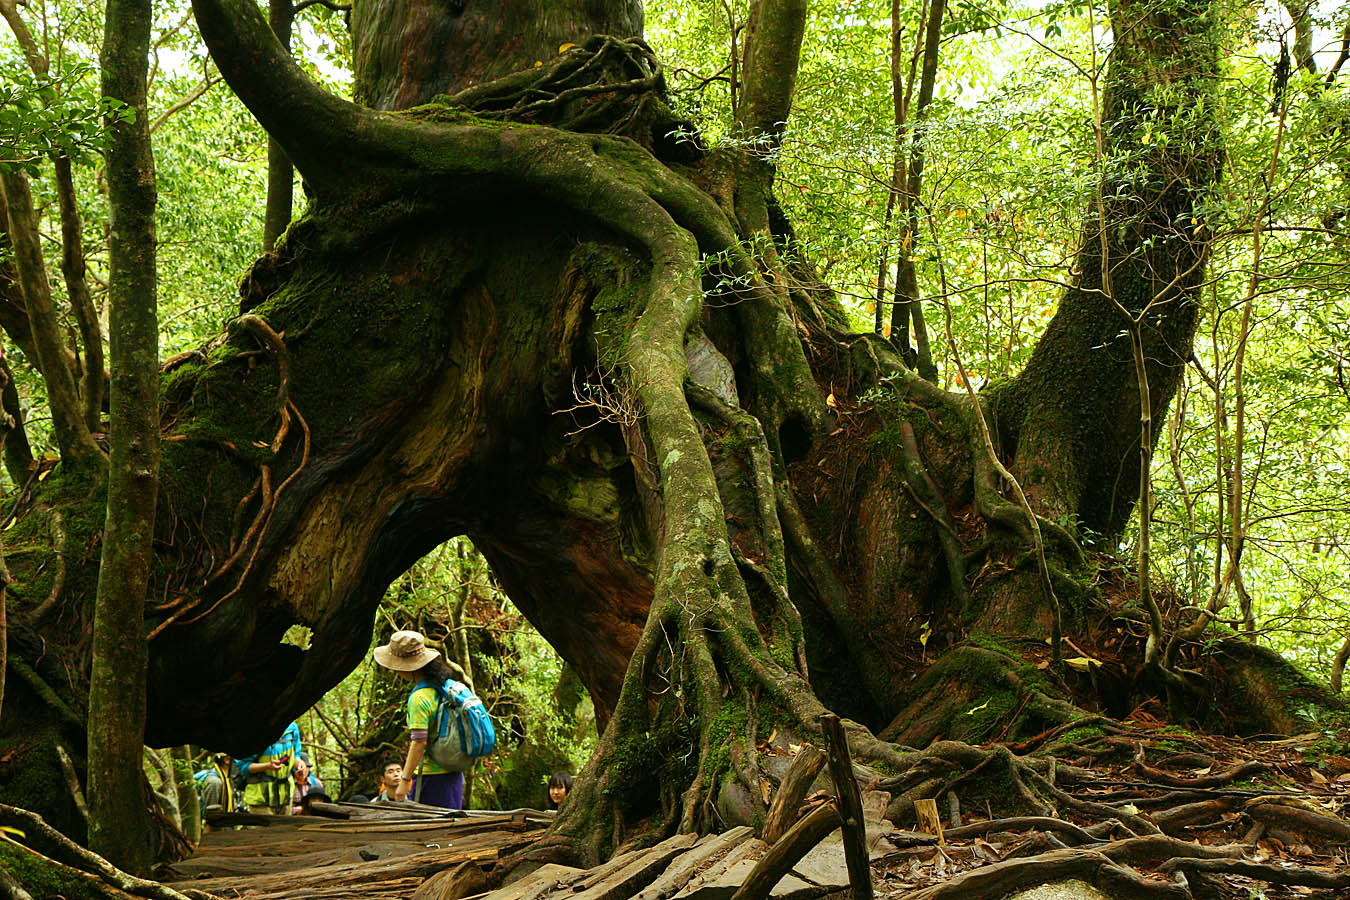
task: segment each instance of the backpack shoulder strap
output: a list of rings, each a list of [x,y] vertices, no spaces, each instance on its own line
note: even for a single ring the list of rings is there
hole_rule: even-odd
[[[414,686],[413,693],[424,688],[432,689],[437,697],[437,706],[447,703],[455,705],[455,695],[452,686],[455,682],[448,680],[441,683],[425,680],[421,680]]]

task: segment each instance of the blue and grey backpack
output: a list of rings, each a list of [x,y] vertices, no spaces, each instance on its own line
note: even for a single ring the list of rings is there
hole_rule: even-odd
[[[465,685],[453,679],[448,679],[442,684],[420,681],[414,689],[429,688],[436,690],[439,698],[438,707],[428,727],[427,757],[448,771],[467,772],[476,760],[489,754],[495,748],[495,730],[488,713],[480,699]]]

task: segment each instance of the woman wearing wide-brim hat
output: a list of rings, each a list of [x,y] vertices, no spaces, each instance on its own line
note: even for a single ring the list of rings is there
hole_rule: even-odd
[[[439,699],[434,687],[419,686],[410,692],[407,702],[407,724],[410,731],[410,743],[399,783],[391,794],[391,799],[398,801],[407,799],[411,790],[420,803],[451,809],[460,809],[463,803],[463,773],[447,771],[429,758],[424,759],[430,723],[437,710]],[[417,631],[399,631],[392,635],[388,644],[375,648],[373,655],[376,662],[414,684],[441,684],[456,675],[437,650],[426,647],[424,636]]]

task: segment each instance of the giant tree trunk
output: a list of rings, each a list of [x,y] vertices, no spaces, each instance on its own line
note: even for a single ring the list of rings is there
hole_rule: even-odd
[[[1174,160],[1132,151],[1138,121],[1172,122],[1158,98],[1202,90],[1213,70],[1213,46],[1165,38],[1209,14],[1202,0],[1180,6],[1179,22],[1154,22],[1123,3],[1114,12],[1130,20],[1107,95],[1110,158],[1131,160],[1114,178],[1164,184],[1163,194],[1088,214],[1079,278],[1027,372],[990,403],[947,394],[907,370],[887,341],[848,332],[841,311],[800,256],[772,194],[773,170],[765,158],[674,141],[658,61],[634,37],[641,18],[632,2],[527,5],[361,3],[353,13],[359,96],[379,113],[327,96],[299,73],[250,0],[196,0],[198,21],[223,75],[304,175],[314,206],[245,277],[240,314],[215,341],[165,364],[161,577],[149,607],[151,666],[148,743],[197,743],[242,754],[258,748],[353,668],[366,652],[375,608],[388,584],[421,555],[456,534],[473,538],[513,601],[579,674],[607,725],[598,751],[555,829],[586,857],[634,837],[711,826],[726,808],[762,806],[756,748],[770,730],[808,735],[826,705],[851,718],[855,755],[896,762],[898,752],[862,726],[916,743],[944,734],[988,741],[1080,714],[1069,697],[1110,710],[1153,689],[1123,671],[1110,698],[1041,675],[1019,655],[1018,636],[1043,653],[1050,605],[1028,549],[1029,522],[1002,492],[976,426],[984,415],[1042,518],[1066,512],[1110,536],[1126,521],[1131,484],[1109,505],[1093,491],[1141,439],[1133,369],[1100,341],[1152,298],[1158,315],[1146,319],[1153,403],[1164,408],[1189,341],[1205,233],[1171,225],[1219,175],[1212,146]],[[1079,640],[1110,613],[1095,606],[1076,532],[1044,521],[1053,579]],[[799,40],[804,5],[760,3],[753,84],[790,96],[793,72],[763,42]],[[1290,725],[1282,699],[1255,689],[1238,722],[1198,695],[1195,717],[1209,725],[1274,731]],[[58,509],[79,509],[82,486],[58,472],[13,530],[35,541]],[[1279,663],[1220,650],[1204,663],[1214,685],[1245,691],[1253,669]],[[742,100],[739,125],[772,141],[787,100],[767,95]],[[75,625],[81,612],[72,598],[21,634]],[[1120,307],[1103,307],[1092,261],[1106,259]],[[293,623],[313,628],[309,651],[279,643]],[[1310,702],[1326,702],[1311,685],[1285,673]],[[1061,404],[1060,385],[1071,385],[1078,407]],[[1111,241],[1092,243],[1105,219]]]

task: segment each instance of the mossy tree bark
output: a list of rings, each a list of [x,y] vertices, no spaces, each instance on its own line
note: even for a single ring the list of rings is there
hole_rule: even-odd
[[[269,139],[268,150],[267,192],[265,205],[263,245],[264,252],[273,250],[277,240],[289,224],[293,214],[294,179],[292,166],[282,147],[273,139]],[[269,0],[269,24],[281,45],[286,48],[290,47],[292,26],[295,14],[292,0]]]
[[[1107,94],[1110,175],[1139,194],[1106,206],[1106,251],[1088,215],[1080,276],[1025,375],[977,406],[912,374],[889,341],[850,332],[840,308],[801,256],[773,194],[773,166],[763,154],[703,149],[674,138],[657,59],[634,37],[641,18],[632,2],[540,4],[370,2],[353,11],[360,94],[377,112],[329,96],[302,76],[250,0],[196,0],[198,23],[224,76],[305,177],[313,206],[243,280],[240,316],[203,349],[167,362],[163,377],[164,489],[158,525],[163,573],[150,595],[150,744],[194,742],[241,753],[257,749],[354,667],[367,651],[374,610],[388,584],[419,557],[455,534],[473,538],[513,600],[576,671],[607,721],[599,749],[555,830],[579,856],[593,857],[620,844],[763,811],[757,746],[769,732],[809,736],[826,706],[849,717],[855,756],[897,762],[897,750],[863,728],[927,741],[940,732],[988,741],[1080,714],[1070,697],[1108,707],[1151,689],[1124,670],[1112,685],[1057,683],[1019,653],[1014,637],[1048,634],[1042,576],[1028,564],[1028,520],[1000,491],[975,425],[985,415],[1043,522],[1057,588],[1078,642],[1105,616],[1086,589],[1078,519],[1108,537],[1125,523],[1133,482],[1116,468],[1137,457],[1139,410],[1130,359],[1099,349],[1124,323],[1092,272],[1109,272],[1125,310],[1145,308],[1153,402],[1164,407],[1189,338],[1205,232],[1173,225],[1218,174],[1217,153],[1150,155],[1136,136],[1142,122],[1159,126],[1213,75],[1213,44],[1178,38],[1210,14],[1203,0],[1170,5],[1175,21],[1124,2],[1113,13],[1130,18]],[[803,4],[763,2],[756,9],[739,125],[771,146],[789,109]],[[95,531],[75,518],[86,491],[58,473],[13,531],[34,540],[61,507],[67,533]],[[1216,690],[1243,690],[1243,674],[1270,663],[1221,653],[1204,662]],[[70,626],[79,606],[69,599],[28,628]],[[279,642],[295,622],[313,629],[308,652]],[[1239,725],[1268,731],[1278,704],[1263,704]],[[77,597],[83,561],[70,552],[67,597]],[[470,53],[452,53],[471,23],[483,39]],[[927,718],[905,712],[928,697],[944,702]],[[1092,492],[1117,481],[1126,487],[1109,503]],[[1213,704],[1197,718],[1225,725]]]
[[[149,594],[160,450],[155,214],[156,196],[146,103],[146,84],[152,11],[150,0],[112,0],[107,4],[104,42],[100,59],[104,96],[125,105],[132,115],[110,121],[107,160],[110,209],[109,321],[111,369],[110,461],[107,471],[107,501],[94,611],[89,700],[89,841],[92,849],[127,872],[147,872],[155,851],[141,762],[144,743],[147,649],[143,636],[145,600]]]

